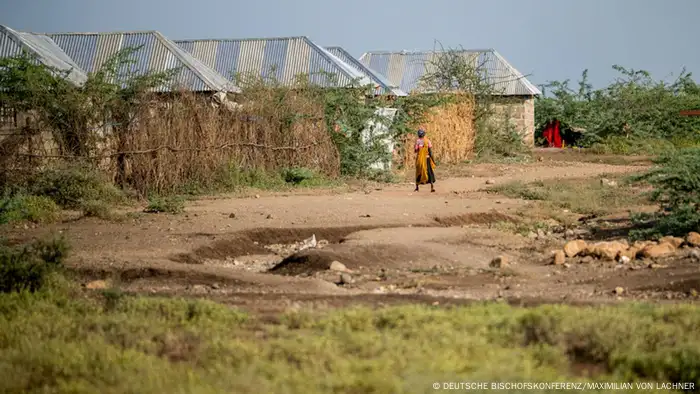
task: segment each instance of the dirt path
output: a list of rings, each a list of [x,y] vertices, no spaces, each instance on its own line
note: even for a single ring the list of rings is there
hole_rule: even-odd
[[[583,300],[610,301],[609,288],[623,285],[632,289],[643,285],[662,294],[668,275],[679,275],[682,287],[700,280],[698,268],[681,261],[666,271],[623,271],[613,266],[575,266],[567,269],[546,265],[551,242],[539,241],[481,226],[460,226],[506,220],[527,203],[483,193],[487,179],[499,184],[515,180],[530,181],[558,178],[584,178],[598,175],[638,171],[641,167],[547,160],[526,165],[491,165],[471,166],[457,178],[439,179],[436,194],[427,189],[414,194],[410,183],[344,193],[317,191],[265,195],[248,198],[225,198],[204,199],[189,203],[183,215],[143,215],[123,223],[83,220],[25,232],[16,236],[37,236],[50,231],[61,231],[71,239],[75,252],[70,264],[85,276],[85,280],[109,277],[130,291],[201,296],[262,311],[278,311],[303,304],[321,307],[348,303],[419,302],[463,301],[494,298],[564,300],[568,302]],[[328,242],[327,246],[302,252],[289,261],[286,270],[272,273],[266,271],[289,254],[279,249],[311,236]],[[336,285],[341,274],[327,269],[332,261],[341,261],[352,273],[344,277],[347,283]],[[493,270],[488,263],[500,254],[512,261],[509,270]],[[451,218],[440,223],[435,218]]]

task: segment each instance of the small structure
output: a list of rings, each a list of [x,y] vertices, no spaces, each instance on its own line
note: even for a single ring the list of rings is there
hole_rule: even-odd
[[[484,70],[486,79],[493,88],[494,94],[497,98],[495,111],[497,116],[508,113],[515,126],[521,133],[527,145],[534,146],[535,123],[534,118],[534,98],[541,94],[540,90],[528,80],[496,51],[492,49],[484,50],[464,50],[456,52],[475,64],[475,69]],[[434,71],[436,62],[446,51],[372,51],[364,53],[358,61],[373,71],[385,77],[402,90],[410,94],[417,93],[431,93],[431,88],[424,86],[421,82],[424,76]]]
[[[180,68],[172,86],[163,86],[155,90],[162,92],[169,92],[181,88],[188,91],[214,93],[218,92],[237,93],[241,90],[233,84],[229,80],[184,51],[180,47],[157,31],[143,31],[138,32],[76,33],[55,33],[47,34],[59,47],[83,69],[90,73],[100,70],[107,60],[119,51],[129,47],[142,47],[132,55],[136,63],[129,71],[139,75],[155,72],[163,72],[173,69]]]
[[[188,53],[230,80],[235,80],[237,75],[249,75],[272,79],[284,86],[291,86],[296,82],[299,75],[305,74],[309,76],[309,82],[324,87],[345,87],[353,85],[369,85],[374,82],[364,73],[343,61],[329,51],[313,42],[308,37],[301,36],[297,37],[242,39],[216,39],[176,40],[175,43]],[[335,78],[331,80],[325,73],[334,74]],[[380,86],[379,90],[385,88]]]

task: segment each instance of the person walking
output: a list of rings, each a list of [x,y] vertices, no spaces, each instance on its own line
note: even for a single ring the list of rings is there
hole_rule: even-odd
[[[429,183],[431,186],[431,192],[435,192],[434,184],[436,180],[434,172],[435,164],[432,152],[432,143],[426,136],[426,131],[422,128],[418,130],[418,138],[415,144],[414,150],[416,154],[416,186],[415,191],[419,192],[419,185],[423,185]]]

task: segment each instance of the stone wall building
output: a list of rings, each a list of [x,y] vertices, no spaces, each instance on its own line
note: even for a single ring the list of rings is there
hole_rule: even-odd
[[[473,70],[483,72],[494,96],[498,96],[495,101],[495,116],[499,117],[508,114],[512,123],[523,137],[523,141],[529,146],[534,147],[535,122],[534,117],[534,98],[541,94],[540,90],[526,78],[496,51],[492,49],[486,50],[465,50],[456,52],[474,65]],[[375,51],[365,53],[359,58],[360,62],[373,71],[386,77],[390,82],[409,94],[424,93],[429,93],[435,89],[425,85],[424,76],[431,74],[436,69],[435,65],[446,52],[440,51],[418,51],[414,52],[404,51],[397,52]]]

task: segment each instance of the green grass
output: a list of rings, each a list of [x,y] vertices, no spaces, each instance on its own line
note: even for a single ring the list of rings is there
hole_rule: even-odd
[[[680,138],[665,139],[659,138],[626,138],[622,136],[611,136],[598,143],[593,144],[590,149],[591,152],[603,154],[628,155],[650,155],[654,156],[672,153],[680,149],[696,147],[700,146],[700,140],[689,138],[684,139]]]
[[[18,194],[7,198],[0,198],[0,224],[29,221],[36,223],[48,223],[58,220],[60,213],[60,207],[50,198],[43,196],[38,196]]]
[[[56,287],[33,294],[17,293],[0,295],[0,392],[57,392],[90,393],[98,392],[289,393],[430,393],[434,382],[476,381],[481,382],[520,382],[589,381],[574,372],[574,364],[594,365],[604,373],[591,379],[602,382],[629,381],[693,382],[700,385],[700,338],[695,334],[700,327],[700,309],[695,306],[670,306],[628,305],[616,307],[583,308],[554,306],[524,309],[495,304],[443,309],[421,306],[405,306],[376,310],[353,308],[323,314],[297,313],[284,315],[278,324],[267,323],[236,310],[207,301],[135,297],[108,290],[101,297],[85,299],[65,283],[58,291]]]
[[[638,189],[630,186],[628,180],[614,177],[607,177],[608,180],[613,180],[619,184],[615,188],[601,183],[602,178],[588,179],[565,179],[542,181],[527,183],[516,181],[493,187],[490,190],[508,197],[536,201],[543,201],[552,206],[562,209],[567,209],[574,213],[585,214],[605,214],[621,209],[648,204],[648,197]]]
[[[144,210],[144,212],[149,213],[161,213],[178,214],[184,212],[184,208],[185,202],[184,198],[177,196],[171,197],[153,197],[149,198],[148,206]]]
[[[33,292],[41,289],[47,282],[49,276],[62,270],[64,260],[70,248],[67,242],[61,238],[47,240],[38,240],[31,244],[19,246],[10,246],[5,243],[0,243],[0,293],[23,291]]]
[[[211,179],[192,184],[183,185],[180,191],[184,194],[193,196],[205,194],[236,192],[247,190],[284,191],[288,191],[296,189],[334,187],[342,185],[342,180],[332,179],[305,168],[299,167],[283,169],[279,171],[268,171],[256,169],[245,170],[235,165],[217,169],[212,175]]]
[[[535,233],[539,230],[546,232],[551,231],[553,226],[549,223],[541,221],[523,221],[515,223],[504,221],[500,221],[502,222],[497,222],[492,225],[494,228],[500,231],[508,232],[525,236],[529,235],[531,232]]]
[[[119,204],[126,201],[125,193],[115,186],[100,173],[96,170],[74,166],[47,170],[38,174],[28,181],[27,187],[29,194],[49,197],[62,208],[84,210],[86,204],[93,205],[95,201],[107,204]]]

